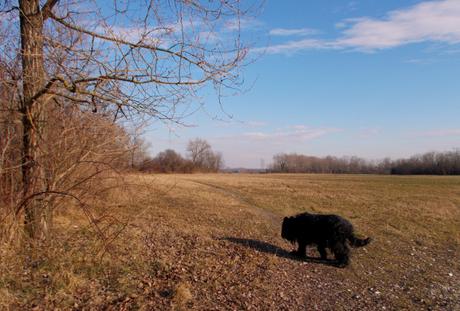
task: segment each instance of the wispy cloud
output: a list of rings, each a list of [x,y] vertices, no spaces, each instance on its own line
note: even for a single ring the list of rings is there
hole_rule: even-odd
[[[295,40],[280,44],[272,45],[267,47],[263,47],[255,48],[251,49],[252,52],[260,53],[261,52],[268,54],[287,54],[287,55],[296,53],[304,50],[327,49],[337,48],[339,47],[334,47],[333,43],[325,41],[318,39],[303,39],[301,40]]]
[[[248,122],[244,122],[244,125],[248,127],[254,128],[259,127],[263,127],[267,125],[267,122],[261,121],[246,121]]]
[[[421,64],[423,65],[435,63],[436,61],[435,59],[427,58],[413,58],[405,61],[405,63],[414,64]]]
[[[255,120],[243,121],[236,120],[224,121],[225,122],[218,120],[215,124],[216,127],[223,128],[229,128],[248,129],[261,128],[267,126],[268,124],[267,122]]]
[[[256,132],[246,132],[238,135],[232,136],[224,137],[224,139],[236,139],[250,141],[270,141],[274,143],[279,144],[290,142],[303,142],[315,139],[332,133],[341,132],[343,129],[333,128],[314,128],[301,125],[291,126],[287,128],[274,131],[270,132],[264,132],[260,131]]]
[[[460,136],[460,128],[458,129],[444,129],[428,131],[419,133],[417,136],[428,137],[443,137],[456,136]]]
[[[255,18],[252,18],[246,17],[244,18],[236,18],[230,19],[225,22],[224,29],[227,30],[233,31],[237,30],[241,30],[256,29],[261,27],[265,24],[263,22]]]
[[[426,1],[407,8],[388,12],[384,18],[379,19],[366,17],[347,19],[336,24],[342,31],[338,38],[329,40],[323,39],[308,39],[296,40],[271,46],[265,49],[265,52],[270,54],[289,53],[305,50],[316,49],[349,49],[363,51],[373,51],[391,48],[414,43],[427,42],[435,42],[452,45],[460,43],[460,0],[444,0],[440,1]]]
[[[275,36],[307,36],[317,34],[320,32],[316,29],[306,28],[288,29],[284,28],[274,28],[276,29],[271,29],[269,32],[270,35]]]
[[[360,128],[358,131],[356,136],[359,138],[365,139],[372,138],[379,134],[380,134],[381,130],[378,128]]]
[[[278,129],[265,130],[265,127],[261,129],[248,130],[241,133],[221,135],[208,139],[215,149],[221,151],[225,156],[227,165],[235,167],[239,166],[250,167],[261,167],[261,159],[264,159],[265,163],[269,163],[273,155],[282,152],[297,152],[304,153],[315,144],[322,144],[323,140],[344,131],[342,129],[331,127],[315,127],[303,125],[289,125]]]

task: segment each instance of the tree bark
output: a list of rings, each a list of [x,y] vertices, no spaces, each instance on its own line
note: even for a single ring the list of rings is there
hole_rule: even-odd
[[[47,226],[45,214],[45,206],[43,197],[33,197],[34,193],[41,192],[45,190],[45,181],[43,177],[43,169],[40,165],[40,141],[43,134],[43,124],[45,111],[42,100],[36,96],[44,87],[45,73],[44,68],[43,45],[43,29],[44,21],[40,6],[40,0],[19,0],[20,16],[21,48],[23,83],[23,95],[21,107],[23,132],[22,161],[22,165],[23,199],[26,203],[24,209],[24,220],[25,230],[28,236],[35,240],[43,237],[46,233]]]

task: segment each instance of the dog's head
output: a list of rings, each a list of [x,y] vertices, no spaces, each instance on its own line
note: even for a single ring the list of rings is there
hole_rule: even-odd
[[[281,234],[282,238],[291,242],[292,243],[294,243],[296,239],[293,221],[294,221],[294,217],[285,217],[283,220]]]

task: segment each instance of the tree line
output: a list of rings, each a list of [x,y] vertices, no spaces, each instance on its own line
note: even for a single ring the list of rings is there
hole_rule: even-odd
[[[408,159],[401,159],[392,162],[391,170],[391,174],[413,174],[418,175],[422,174],[427,175],[460,175],[460,150],[454,150],[456,151],[444,152],[431,152],[414,156]]]
[[[138,171],[153,173],[172,173],[217,172],[223,168],[224,163],[222,154],[219,152],[215,152],[207,141],[199,138],[190,141],[187,146],[187,154],[185,158],[179,153],[171,149],[168,149],[159,153],[154,157],[150,157],[149,155],[145,155],[138,163],[134,163],[134,168],[140,170]]]
[[[273,161],[268,170],[269,172],[288,173],[303,173],[360,174],[386,174],[407,175],[411,174],[418,175],[422,174],[427,175],[460,175],[460,150],[443,152],[429,152],[419,155],[415,155],[406,159],[402,159],[392,160],[388,158],[378,161],[372,161],[354,156],[350,157],[336,157],[332,156],[318,157],[294,153],[287,154],[283,153],[278,154],[273,157]]]

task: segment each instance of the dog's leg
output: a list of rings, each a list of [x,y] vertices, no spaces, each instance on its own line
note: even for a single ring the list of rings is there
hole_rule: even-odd
[[[298,256],[303,258],[306,257],[306,246],[307,246],[305,242],[299,241],[297,253],[297,257]]]
[[[336,260],[337,260],[339,265],[343,267],[347,266],[349,263],[349,249],[345,242],[346,241],[338,241],[332,245],[331,249],[335,256]]]
[[[317,247],[317,249],[320,254],[321,259],[326,260],[327,258],[327,253],[325,247],[325,245],[323,244],[318,244]]]

